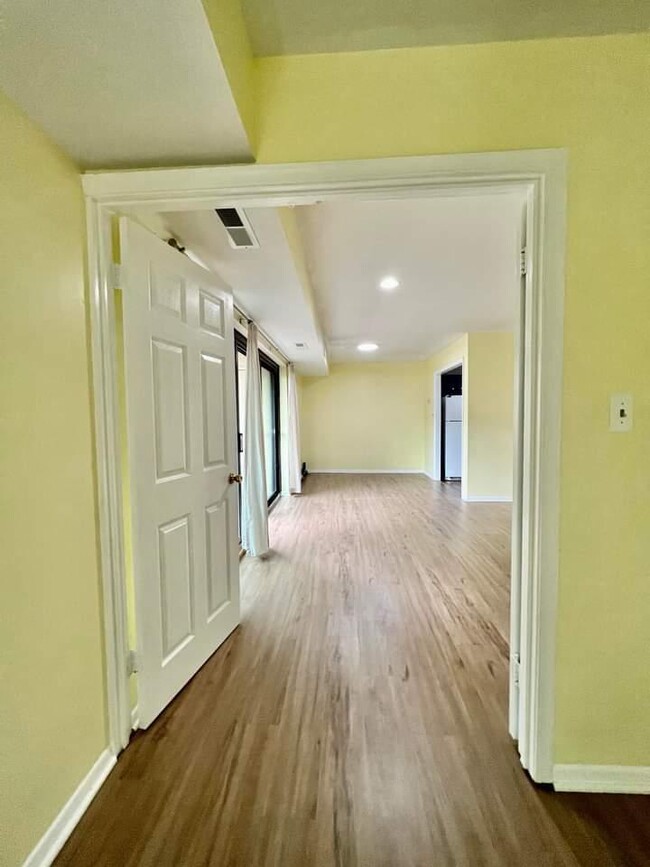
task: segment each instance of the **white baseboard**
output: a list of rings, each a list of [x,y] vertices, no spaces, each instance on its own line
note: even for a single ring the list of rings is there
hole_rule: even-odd
[[[131,709],[131,729],[135,730],[139,729],[139,714],[138,705],[137,705]]]
[[[69,837],[97,793],[116,762],[116,756],[106,749],[97,760],[43,836],[24,862],[23,867],[49,867]]]
[[[359,474],[363,475],[372,474],[407,474],[424,475],[425,471],[417,469],[312,469],[308,471],[310,475],[317,474]]]
[[[468,495],[461,497],[465,502],[480,503],[512,503],[512,496],[493,496],[487,495],[485,496]]]
[[[650,766],[587,765],[583,764],[563,764],[554,766],[553,781],[554,788],[558,791],[575,792],[650,794]]]

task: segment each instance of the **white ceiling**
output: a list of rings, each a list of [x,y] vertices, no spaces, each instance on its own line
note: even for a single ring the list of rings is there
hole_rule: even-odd
[[[484,42],[641,31],[650,28],[650,2],[646,0],[493,0],[410,0],[404,2],[393,0],[247,0],[243,0],[243,8],[254,50],[258,56],[383,49],[416,46]]]
[[[252,153],[200,0],[3,0],[0,11],[0,87],[82,167],[110,167],[251,161]]]
[[[234,249],[230,247],[225,230],[213,210],[168,213],[160,215],[163,225],[209,268],[218,274],[232,288],[235,301],[272,339],[287,358],[295,363],[297,372],[306,375],[324,375],[327,371],[325,347],[309,296],[303,284],[278,211],[272,208],[257,208],[244,210],[260,244],[259,249]],[[295,348],[298,342],[307,344],[305,349]]]
[[[509,330],[514,327],[515,300],[518,284],[519,252],[523,199],[517,194],[414,198],[406,200],[330,202],[296,209],[307,255],[319,318],[325,334],[330,360],[346,361],[425,358],[463,332]],[[380,277],[391,274],[400,279],[401,288],[389,293],[378,290]],[[363,355],[356,350],[358,342],[378,342],[380,349],[371,355]]]
[[[512,330],[514,325],[523,201],[522,193],[421,197],[400,200],[328,202],[293,208],[308,266],[316,310],[311,303],[277,209],[251,208],[245,210],[259,242],[259,249],[233,250],[224,230],[213,210],[160,214],[151,229],[172,234],[231,286],[236,301],[264,330],[303,375],[324,375],[327,371],[326,355],[333,362],[425,359],[463,332]],[[399,278],[401,286],[392,292],[379,291],[379,279],[390,274]],[[371,355],[358,352],[357,344],[376,341],[380,349]],[[308,344],[306,349],[295,348],[299,341]]]

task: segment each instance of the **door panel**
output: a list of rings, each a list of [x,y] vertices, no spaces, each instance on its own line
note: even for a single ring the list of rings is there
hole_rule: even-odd
[[[138,647],[138,706],[140,725],[146,728],[239,623],[239,599],[237,519],[237,491],[227,477],[237,468],[232,298],[215,277],[139,226],[122,219],[120,226],[124,304],[125,369],[130,483],[131,488]]]
[[[184,321],[186,316],[185,281],[181,276],[165,272],[164,268],[159,268],[155,262],[149,262],[149,281],[151,310],[156,309]]]
[[[226,433],[224,424],[225,420],[223,409],[225,388],[224,377],[225,359],[202,352],[201,357],[202,409],[203,421],[204,467],[205,469],[224,465],[226,461]]]
[[[225,319],[223,302],[203,292],[200,292],[200,324],[203,329],[220,337],[224,337],[224,325]]]
[[[186,640],[193,636],[192,576],[191,551],[191,517],[186,515],[158,528],[159,550],[159,564],[163,658],[164,662]]]
[[[208,593],[209,601],[208,614],[210,618],[229,600],[229,591],[228,580],[230,572],[229,565],[227,561],[229,549],[227,543],[230,531],[228,524],[229,514],[222,503],[216,503],[206,508],[206,558],[208,566]]]
[[[179,346],[153,339],[152,348],[154,402],[155,448],[157,481],[161,481],[170,476],[188,472],[189,460],[187,390],[187,369],[186,346]]]

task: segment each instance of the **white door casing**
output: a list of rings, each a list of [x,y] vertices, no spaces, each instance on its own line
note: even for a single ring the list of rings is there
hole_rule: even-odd
[[[191,210],[220,207],[276,207],[352,198],[383,200],[404,196],[464,194],[468,192],[526,190],[528,201],[526,237],[530,270],[530,348],[531,388],[529,432],[534,442],[524,442],[520,459],[530,464],[522,474],[525,495],[520,500],[522,532],[522,579],[528,585],[522,597],[522,633],[522,653],[519,726],[525,731],[525,750],[519,742],[522,762],[536,782],[552,782],[555,684],[555,633],[559,552],[560,450],[562,391],[564,269],[566,225],[567,152],[559,149],[437,155],[282,165],[248,165],[136,170],[87,173],[82,179],[86,202],[100,541],[106,653],[106,689],[111,750],[117,752],[127,744],[131,725],[126,658],[126,608],[123,589],[120,443],[117,416],[118,401],[113,344],[111,220],[116,213]]]
[[[516,395],[516,461],[513,479],[513,505],[512,554],[511,612],[510,727],[516,729],[519,753],[523,766],[528,769],[537,765],[538,738],[535,731],[535,722],[539,723],[542,710],[536,706],[539,702],[538,673],[534,664],[537,635],[542,626],[536,613],[543,576],[539,569],[538,551],[543,530],[541,525],[543,485],[538,454],[543,445],[545,429],[535,421],[540,417],[537,405],[542,384],[538,352],[540,333],[535,321],[540,318],[539,309],[542,298],[534,290],[538,258],[529,241],[534,232],[537,216],[534,202],[529,194],[526,206],[522,238],[524,273],[520,276]]]
[[[120,222],[121,279],[124,295],[124,335],[126,396],[136,601],[139,725],[146,728],[239,623],[239,568],[237,534],[237,490],[228,477],[236,469],[233,316],[232,295],[220,285],[216,277],[138,225],[123,217]]]
[[[509,732],[513,739],[520,740],[520,717],[525,720],[524,694],[520,687],[521,673],[521,645],[522,589],[523,581],[522,566],[524,538],[523,507],[526,494],[524,476],[524,451],[526,439],[531,433],[524,425],[530,422],[530,401],[526,394],[526,374],[530,375],[530,352],[526,355],[526,328],[530,321],[530,299],[526,298],[531,284],[525,274],[519,275],[516,305],[516,318],[518,325],[515,331],[514,405],[513,456],[513,496],[511,538],[510,634],[509,701]],[[520,244],[524,258],[526,231],[526,215],[524,212]],[[525,731],[520,744],[520,750],[525,751]]]

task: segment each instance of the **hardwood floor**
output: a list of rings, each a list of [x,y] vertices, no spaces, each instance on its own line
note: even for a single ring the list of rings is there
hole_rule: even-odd
[[[281,500],[271,517],[273,556],[265,561],[242,561],[243,621],[237,630],[147,732],[137,734],[59,856],[57,865],[212,865],[216,867],[427,867],[498,865],[626,865],[650,865],[650,797],[563,795],[532,785],[522,770],[507,732],[509,505],[462,504],[457,487],[414,476],[340,476],[310,476],[304,496]]]

